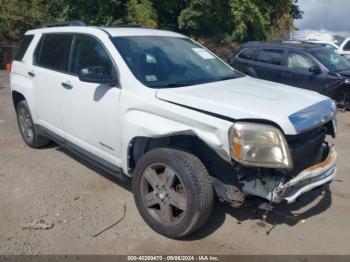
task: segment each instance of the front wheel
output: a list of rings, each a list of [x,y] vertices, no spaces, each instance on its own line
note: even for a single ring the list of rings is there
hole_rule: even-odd
[[[189,153],[183,151],[172,149],[162,148],[153,150],[145,154],[137,163],[133,177],[133,192],[136,205],[141,215],[146,222],[152,229],[161,234],[170,238],[178,238],[186,235],[197,229],[206,222],[211,213],[213,205],[213,189],[209,179],[208,173],[202,162],[195,156]]]

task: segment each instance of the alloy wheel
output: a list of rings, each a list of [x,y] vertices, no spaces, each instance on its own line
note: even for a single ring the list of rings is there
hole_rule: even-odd
[[[29,113],[25,108],[21,107],[18,112],[18,117],[20,129],[24,139],[28,142],[30,143],[33,141],[34,137],[34,132],[32,123],[31,118]]]
[[[179,223],[185,215],[187,208],[187,200],[185,187],[181,179],[171,167],[165,164],[158,163],[156,164],[152,164],[145,168],[142,174],[140,185],[140,190],[143,202],[144,205],[150,214],[160,223],[168,225],[173,225]]]

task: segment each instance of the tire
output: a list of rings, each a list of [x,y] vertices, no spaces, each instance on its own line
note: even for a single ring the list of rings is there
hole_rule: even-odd
[[[214,196],[212,187],[207,170],[201,161],[195,156],[189,153],[179,150],[164,148],[160,148],[148,152],[138,161],[133,175],[132,186],[135,202],[139,212],[147,224],[155,231],[167,237],[176,239],[189,234],[204,224],[207,220],[212,212]]]
[[[47,138],[41,135],[39,135],[37,128],[34,124],[27,102],[23,100],[18,103],[16,107],[17,121],[20,132],[22,137],[24,141],[29,147],[34,148],[38,148],[47,145],[51,141]]]

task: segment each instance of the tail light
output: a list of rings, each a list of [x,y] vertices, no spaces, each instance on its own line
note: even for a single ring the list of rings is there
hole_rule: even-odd
[[[6,63],[6,70],[8,75],[11,73],[12,63],[8,63],[7,65]]]

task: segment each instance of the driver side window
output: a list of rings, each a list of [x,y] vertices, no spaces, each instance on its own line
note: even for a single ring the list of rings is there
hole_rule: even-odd
[[[315,64],[310,58],[303,54],[291,51],[291,52],[288,53],[287,60],[287,67],[290,69],[309,70],[310,67],[315,66]]]
[[[104,47],[99,41],[94,38],[90,36],[82,35],[75,35],[73,41],[73,48],[70,55],[69,72],[75,75],[78,75],[82,68],[91,67],[100,67],[108,74],[112,74],[114,71],[112,62],[107,52]]]

